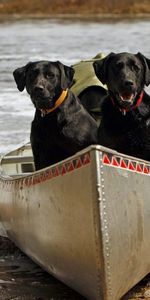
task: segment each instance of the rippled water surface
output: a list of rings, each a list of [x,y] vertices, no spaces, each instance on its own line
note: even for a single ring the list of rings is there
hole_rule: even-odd
[[[0,24],[0,112],[0,154],[10,149],[26,139],[29,139],[30,124],[34,114],[34,109],[25,91],[21,93],[17,90],[12,74],[14,69],[23,65],[29,61],[42,59],[55,60],[59,60],[69,65],[80,60],[92,57],[101,51],[108,53],[112,51],[120,52],[127,51],[135,53],[140,51],[150,58],[150,45],[149,41],[150,33],[150,21],[116,22],[103,23],[93,22],[72,21],[42,20],[24,20],[22,21],[6,21]]]
[[[26,20],[21,21],[6,21],[0,24],[0,154],[13,148],[18,144],[29,138],[30,124],[34,114],[34,109],[26,92],[20,93],[17,89],[12,74],[14,69],[23,65],[30,61],[45,59],[52,60],[59,60],[66,64],[70,65],[82,59],[94,57],[97,53],[102,51],[107,54],[112,51],[117,52],[127,51],[135,53],[140,52],[150,58],[150,45],[149,41],[150,33],[150,21],[116,22],[103,23],[93,22],[84,22],[76,20],[76,22],[55,20]],[[0,256],[0,299],[3,300],[13,299],[18,300],[53,300],[71,299],[70,300],[84,299],[56,280],[36,266],[26,257],[20,254],[19,256],[9,255],[4,257]],[[144,286],[150,286],[150,277],[147,277],[146,281],[142,282],[141,293],[137,287],[138,296],[132,297],[127,296],[125,299],[144,299]]]

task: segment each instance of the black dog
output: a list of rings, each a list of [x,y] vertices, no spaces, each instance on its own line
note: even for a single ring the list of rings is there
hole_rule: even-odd
[[[150,83],[150,60],[145,57],[140,53],[136,54],[124,53],[114,54],[116,53],[111,53],[104,59],[94,63],[95,73],[101,82],[107,84],[109,94],[106,98],[102,106],[102,121],[99,129],[98,136],[99,144],[116,150],[125,154],[126,154],[148,160],[150,160],[150,97],[144,90],[144,85],[148,86]]]
[[[73,68],[66,66],[59,62],[41,61],[28,63],[26,66],[16,69],[13,74],[19,91],[23,91],[25,87],[30,96],[33,103],[36,108],[35,116],[31,128],[31,136],[30,136],[36,170],[43,168],[62,160],[91,144],[97,144],[97,133],[98,127],[95,121],[82,106],[78,98],[70,91],[68,89],[71,85],[73,78],[74,72]]]

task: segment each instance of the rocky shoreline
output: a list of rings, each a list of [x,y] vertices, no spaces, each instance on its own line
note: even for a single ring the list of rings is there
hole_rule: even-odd
[[[83,14],[78,14],[80,13],[72,14],[48,14],[38,13],[32,14],[34,13],[22,14],[24,13],[16,14],[17,13],[9,14],[1,14],[0,12],[0,22],[8,20],[9,21],[28,19],[29,20],[35,19],[39,20],[46,19],[59,20],[66,21],[68,20],[76,22],[77,21],[87,22],[91,21],[98,22],[107,22],[126,21],[124,20],[130,21],[134,21],[141,20],[150,21],[150,13],[144,14],[140,13],[136,14]]]

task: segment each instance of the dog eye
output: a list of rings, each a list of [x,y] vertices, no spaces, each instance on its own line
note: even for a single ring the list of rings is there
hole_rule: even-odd
[[[44,76],[48,79],[52,79],[54,76],[52,73],[48,73]]]
[[[122,69],[124,65],[124,63],[122,62],[118,62],[116,65],[117,69]]]
[[[139,72],[140,70],[140,66],[134,61],[132,59],[129,63],[129,67],[130,67],[132,71]]]
[[[137,72],[141,71],[140,70],[140,67],[137,65],[135,64],[131,67]]]

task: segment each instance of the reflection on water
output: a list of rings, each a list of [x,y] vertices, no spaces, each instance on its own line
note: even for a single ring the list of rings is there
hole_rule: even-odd
[[[79,21],[74,22],[67,20],[67,22],[48,19],[50,20],[34,20],[7,22],[0,23],[0,91],[0,153],[12,148],[25,139],[29,139],[30,123],[34,113],[34,109],[25,91],[21,93],[18,91],[14,82],[12,73],[14,69],[23,65],[29,61],[33,61],[43,59],[54,60],[59,60],[69,65],[82,59],[93,57],[100,51],[107,53],[112,51],[117,52],[127,51],[135,53],[141,52],[150,58],[150,48],[149,44],[150,28],[150,21],[122,22],[99,23],[94,21],[88,22]]]

